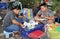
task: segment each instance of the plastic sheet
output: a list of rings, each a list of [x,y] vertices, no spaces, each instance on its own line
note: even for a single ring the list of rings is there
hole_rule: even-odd
[[[29,33],[36,31],[34,30],[38,30],[42,31],[44,26],[44,24],[38,24],[40,25],[35,25],[37,26],[33,29],[28,29],[27,27],[23,28],[20,28],[21,32],[20,32],[23,37],[28,38]]]

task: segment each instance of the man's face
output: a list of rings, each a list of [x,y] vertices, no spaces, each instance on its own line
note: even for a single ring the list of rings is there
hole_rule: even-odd
[[[14,12],[15,14],[19,14],[20,10],[16,9],[14,9]]]
[[[41,6],[41,10],[42,12],[46,12],[47,8],[48,10],[47,6]]]

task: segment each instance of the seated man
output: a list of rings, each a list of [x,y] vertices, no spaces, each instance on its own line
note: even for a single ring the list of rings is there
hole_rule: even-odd
[[[40,9],[38,13],[36,14],[41,15],[40,19],[41,18],[46,20],[42,21],[42,23],[47,24],[47,22],[52,21],[50,22],[51,24],[54,20],[54,14],[52,10],[51,12],[50,8],[49,10],[47,4],[41,4],[40,7]],[[49,39],[48,34],[47,37]],[[48,30],[47,27],[46,29]],[[45,29],[44,30],[45,32]]]
[[[47,20],[43,21],[42,21],[45,25],[48,20],[52,20],[53,21],[52,19],[54,19],[54,15],[53,11],[49,10],[47,4],[44,3],[40,5],[40,9],[38,13],[36,14],[41,15],[40,18],[43,18]]]
[[[40,7],[40,9],[36,16],[35,15],[35,20],[43,24],[45,24],[49,21],[48,20],[54,21],[54,15],[53,11],[49,10],[47,4],[43,3],[45,4],[41,4]],[[41,19],[45,19],[43,20],[36,20],[41,18]],[[44,29],[44,25],[43,27],[43,31],[46,31]],[[39,15],[40,15],[40,16],[39,17]]]
[[[20,5],[16,4],[18,5],[14,5],[15,1],[12,5],[13,5],[11,9],[12,10],[8,12],[5,17],[3,22],[4,30],[4,31],[9,32],[13,32],[15,37],[17,37],[18,35],[19,27],[23,27],[24,25],[21,23],[17,21],[17,18],[19,17],[17,17],[19,14],[21,8]],[[7,39],[9,38],[8,36]],[[15,38],[15,39],[16,39],[17,38]]]

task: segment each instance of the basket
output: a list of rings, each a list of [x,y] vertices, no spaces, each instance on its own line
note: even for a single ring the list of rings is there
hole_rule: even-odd
[[[58,32],[53,30],[49,30],[50,35],[51,39],[60,39],[60,32]]]
[[[57,27],[51,30],[48,30],[50,34],[51,39],[60,39],[60,26],[57,26]]]

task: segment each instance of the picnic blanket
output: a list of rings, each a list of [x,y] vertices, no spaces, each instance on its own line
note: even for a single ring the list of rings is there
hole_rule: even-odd
[[[29,24],[28,26],[30,27],[25,26],[27,27],[21,28],[20,27],[21,32],[20,32],[23,37],[28,38],[29,36],[28,37],[29,33],[35,32],[33,31],[38,30],[42,31],[44,26],[44,24],[39,24],[37,25],[36,25],[32,27],[31,25],[31,28]]]

